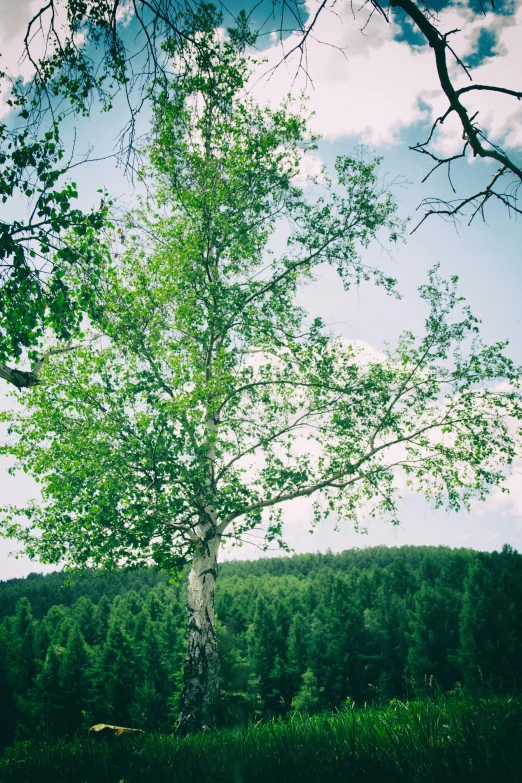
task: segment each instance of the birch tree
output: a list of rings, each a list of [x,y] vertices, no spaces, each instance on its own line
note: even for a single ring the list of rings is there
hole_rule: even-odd
[[[314,268],[323,263],[334,264],[346,288],[368,279],[393,291],[394,281],[364,263],[364,251],[373,239],[396,239],[399,226],[392,197],[379,185],[376,163],[359,158],[338,158],[335,182],[326,175],[322,184],[298,184],[301,157],[312,145],[304,119],[287,108],[263,109],[243,94],[249,67],[239,39],[218,40],[211,25],[197,35],[212,38],[212,45],[192,48],[192,68],[156,101],[149,166],[142,173],[148,196],[102,250],[118,256],[105,280],[104,311],[92,324],[90,339],[74,350],[50,356],[41,370],[44,382],[28,393],[12,392],[26,404],[23,412],[2,414],[10,429],[9,443],[1,449],[40,482],[42,499],[24,508],[3,509],[4,532],[22,541],[26,552],[42,561],[78,567],[131,568],[147,563],[174,570],[189,562],[187,652],[179,727],[184,732],[213,725],[219,690],[219,665],[213,605],[220,546],[257,535],[284,548],[284,511],[295,498],[311,498],[310,528],[331,513],[340,524],[359,524],[362,516],[383,515],[397,523],[397,500],[405,490],[419,490],[437,505],[459,510],[500,484],[519,447],[511,420],[521,418],[518,370],[503,353],[504,345],[483,346],[479,339],[477,320],[456,294],[456,280],[442,281],[435,270],[421,292],[428,309],[425,333],[418,338],[408,332],[384,355],[375,355],[331,334],[319,319],[311,320],[297,302],[299,287],[313,283]],[[284,231],[285,247],[279,254],[272,239],[276,230]]]

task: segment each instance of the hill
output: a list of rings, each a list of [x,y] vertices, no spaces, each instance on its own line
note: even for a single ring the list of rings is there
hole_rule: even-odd
[[[522,684],[522,556],[507,546],[498,554],[440,547],[373,548],[343,552],[224,563],[220,569],[216,602],[221,660],[222,722],[230,725],[266,715],[284,715],[298,708],[311,712],[350,703],[383,702],[393,697],[408,698],[437,687],[445,691],[460,682],[470,690],[485,682],[496,691],[508,693]],[[97,721],[169,732],[174,724],[182,681],[184,650],[184,581],[171,585],[167,574],[152,570],[107,574],[89,572],[67,587],[65,574],[35,575],[0,583],[0,699],[8,708],[1,711],[0,732],[4,745],[37,731],[50,739],[70,735]]]

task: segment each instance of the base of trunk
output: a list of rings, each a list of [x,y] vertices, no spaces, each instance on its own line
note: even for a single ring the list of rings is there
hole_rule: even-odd
[[[182,733],[194,732],[214,725],[219,695],[219,661],[214,614],[214,597],[217,574],[217,554],[219,546],[219,538],[207,542],[195,553],[188,582],[187,610],[188,614],[187,637],[187,654],[184,666],[184,688],[181,700],[181,710],[178,722],[178,730]]]

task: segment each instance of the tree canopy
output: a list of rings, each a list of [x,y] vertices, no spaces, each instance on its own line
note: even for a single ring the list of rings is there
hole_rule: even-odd
[[[103,0],[51,0],[38,8],[29,22],[24,40],[24,51],[34,70],[34,79],[28,92],[38,113],[58,94],[76,111],[87,112],[94,97],[110,108],[116,92],[125,91],[128,107],[127,121],[121,128],[122,152],[133,157],[136,117],[148,96],[158,90],[173,71],[163,45],[166,40],[194,42],[184,20],[194,12],[194,5],[186,1],[140,0],[107,2]],[[517,194],[522,178],[522,170],[516,150],[501,147],[481,124],[473,105],[477,92],[501,95],[510,102],[519,101],[522,95],[516,84],[474,84],[472,65],[458,55],[458,45],[453,43],[461,29],[441,30],[441,16],[451,4],[446,1],[435,4],[410,0],[372,1],[353,11],[354,23],[362,25],[362,33],[373,35],[377,25],[397,23],[418,46],[429,46],[433,53],[433,66],[447,103],[445,111],[435,119],[427,139],[411,147],[428,158],[433,165],[432,171],[446,166],[451,182],[451,166],[469,155],[494,162],[499,165],[482,188],[466,194],[447,201],[432,196],[423,202],[427,215],[436,214],[452,218],[482,214],[488,202],[498,200],[514,213],[520,213]],[[300,55],[295,66],[313,75],[313,64],[307,58],[307,44],[315,35],[318,24],[329,12],[335,13],[335,2],[318,0],[316,7],[304,7],[297,1],[257,3],[237,13],[235,4],[226,12],[240,34],[248,34],[248,23],[266,39],[275,33],[283,45],[282,61],[288,61],[296,51]],[[453,114],[462,129],[462,151],[443,156],[434,143],[441,126]],[[484,3],[478,1],[469,5],[468,22],[478,15],[513,13],[509,4]],[[457,85],[459,72],[471,82],[462,88]],[[65,24],[60,28],[53,22],[58,17],[64,18]],[[125,34],[130,24],[133,36]],[[45,50],[43,58],[37,48]]]
[[[122,124],[117,158],[132,172],[139,166],[140,146],[136,139],[136,120],[145,103],[161,94],[168,82],[172,90],[178,74],[191,66],[182,53],[192,46],[208,46],[191,33],[194,20],[206,15],[211,24],[220,25],[223,19],[204,5],[160,0],[124,2],[100,0],[51,0],[35,10],[20,46],[31,73],[26,81],[0,73],[2,89],[13,112],[0,127],[0,196],[11,209],[0,222],[0,377],[19,388],[38,384],[43,356],[42,334],[52,328],[61,351],[70,338],[79,335],[82,317],[91,315],[100,298],[101,259],[93,253],[94,239],[107,222],[107,193],[90,211],[76,207],[77,187],[70,177],[73,168],[85,159],[76,157],[62,130],[69,116],[88,116],[93,108],[110,111],[118,94],[124,95],[127,114]],[[450,41],[457,30],[441,32],[436,11],[430,6],[409,0],[396,0],[388,5],[372,1],[369,16],[390,24],[398,13],[433,52],[437,74],[448,103],[447,110],[434,121],[429,137],[412,148],[430,158],[434,171],[446,166],[452,186],[451,166],[470,155],[495,162],[499,166],[477,190],[446,200],[436,196],[423,199],[424,216],[435,214],[452,219],[482,215],[489,202],[499,201],[513,213],[520,212],[517,197],[522,172],[514,150],[502,149],[479,123],[472,101],[477,94],[500,94],[507,100],[520,100],[522,93],[509,85],[473,84],[457,88],[451,59],[471,78],[470,68],[456,54]],[[258,4],[248,12],[228,13],[237,38],[250,45],[256,44],[248,24],[260,27],[262,36],[275,31],[281,40],[289,39],[282,58],[290,62],[293,52],[300,54],[292,67],[305,68],[307,43],[313,38],[318,21],[334,7],[324,0],[310,16],[297,2]],[[462,127],[463,151],[444,158],[434,145],[438,131],[449,116],[456,116]],[[22,361],[31,367],[25,370],[9,366]],[[71,240],[71,234],[86,238],[84,244]],[[176,62],[168,54],[173,45],[177,51]]]
[[[109,203],[107,198],[101,200],[100,207],[87,212],[73,205],[78,196],[76,183],[63,179],[71,170],[60,136],[58,120],[44,133],[23,124],[28,112],[24,109],[20,113],[22,125],[10,126],[0,122],[0,196],[3,204],[10,206],[13,200],[26,198],[29,215],[12,220],[0,219],[0,376],[19,388],[34,385],[38,382],[40,348],[44,333],[51,331],[63,345],[80,333],[81,319],[86,314],[92,314],[97,305],[102,259],[97,253],[94,239],[105,225]],[[32,371],[13,369],[4,363],[28,358],[33,366]]]
[[[395,282],[365,265],[359,255],[381,228],[396,238],[399,227],[390,195],[379,188],[375,162],[339,157],[336,166],[338,183],[305,190],[297,184],[300,156],[310,148],[303,117],[284,110],[262,109],[241,94],[249,65],[236,41],[216,43],[213,23],[199,33],[210,45],[193,47],[191,68],[157,99],[150,162],[142,172],[150,193],[142,208],[128,215],[124,238],[116,233],[121,255],[106,280],[104,312],[88,343],[48,364],[45,386],[27,399],[27,413],[4,415],[19,440],[3,448],[43,481],[44,505],[29,511],[32,523],[47,533],[30,545],[50,560],[66,557],[77,564],[167,561],[173,552],[190,553],[201,519],[219,535],[239,536],[260,523],[264,513],[295,497],[322,495],[325,510],[356,522],[361,505],[394,515],[398,476],[455,509],[503,480],[502,467],[513,459],[517,443],[505,417],[520,415],[517,370],[502,352],[504,345],[483,346],[478,339],[478,322],[456,294],[456,280],[441,282],[435,270],[421,292],[430,309],[423,338],[408,334],[384,357],[365,356],[355,344],[331,336],[320,321],[309,322],[294,297],[320,263],[333,263],[346,287],[369,277],[390,290]],[[290,225],[286,251],[276,255],[266,244],[283,219]],[[278,515],[269,524],[270,537],[280,534]],[[87,540],[76,533],[75,522],[92,533]],[[116,245],[106,245],[98,253],[116,253]]]

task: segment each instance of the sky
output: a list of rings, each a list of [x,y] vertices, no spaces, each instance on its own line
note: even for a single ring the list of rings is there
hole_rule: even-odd
[[[445,110],[431,52],[399,17],[390,26],[376,16],[364,30],[364,11],[353,14],[349,1],[336,2],[334,10],[322,14],[307,47],[306,71],[299,70],[297,54],[279,67],[283,49],[275,34],[260,38],[263,59],[251,81],[251,94],[260,102],[275,105],[304,89],[313,131],[322,137],[317,150],[302,164],[307,172],[318,173],[323,165],[331,168],[338,154],[351,154],[360,143],[382,158],[382,175],[395,182],[394,191],[402,217],[411,216],[410,229],[419,221],[419,200],[428,196],[447,197],[450,191],[444,171],[421,183],[428,170],[426,159],[408,148],[428,135],[432,121]],[[315,284],[302,291],[301,302],[311,314],[321,316],[337,334],[366,343],[379,352],[405,329],[420,332],[426,312],[417,292],[432,265],[439,262],[443,276],[459,275],[460,291],[482,322],[482,336],[487,343],[509,339],[508,355],[522,365],[522,223],[495,204],[487,211],[487,224],[478,218],[468,227],[465,222],[457,228],[433,216],[404,243],[389,251],[375,244],[364,257],[398,279],[402,300],[395,300],[369,283],[346,293],[332,268],[320,268]],[[522,458],[507,478],[508,495],[495,490],[487,501],[459,514],[434,511],[424,499],[407,493],[400,504],[400,528],[376,520],[368,521],[366,533],[357,533],[341,520],[336,534],[333,523],[323,523],[312,536],[308,532],[312,509],[308,501],[295,501],[286,508],[286,539],[297,553],[371,546],[442,545],[492,551],[507,543],[522,551]],[[476,83],[501,85],[520,90],[522,67],[522,1],[497,3],[497,10],[481,16],[476,2],[441,3],[440,30],[460,29],[452,43],[463,60],[473,66],[471,73]],[[468,101],[492,140],[503,145],[520,164],[522,157],[522,102],[480,93],[476,102]],[[132,188],[121,172],[106,161],[76,169],[82,204],[94,202],[98,188],[105,186],[125,203],[132,203]],[[15,72],[25,22],[40,4],[0,0],[2,63]],[[113,150],[121,117],[117,111],[101,117],[95,110],[88,121],[77,121],[77,150],[93,145],[98,157]],[[0,460],[0,503],[22,503],[38,494],[30,476],[7,474],[8,462]],[[454,168],[453,183],[462,194],[486,183],[494,170],[484,162],[468,159]],[[15,543],[0,541],[0,580],[44,569],[43,565],[7,556]],[[435,142],[437,152],[452,154],[462,145],[461,130],[448,120]],[[246,545],[225,555],[239,558],[262,556],[256,548]],[[0,407],[11,406],[6,384],[0,387]],[[316,0],[307,0],[305,8],[311,19],[317,8]],[[457,86],[465,86],[468,78],[454,67]],[[287,53],[296,41],[288,34],[283,44]],[[140,118],[140,130],[147,131],[147,112]],[[253,19],[259,24],[263,5]],[[233,12],[242,4],[234,0]]]

